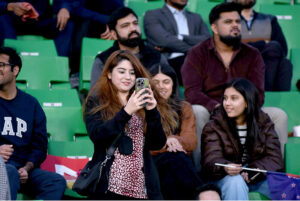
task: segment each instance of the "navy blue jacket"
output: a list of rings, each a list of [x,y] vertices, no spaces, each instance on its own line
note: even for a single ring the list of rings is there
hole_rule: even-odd
[[[16,98],[11,100],[7,100],[0,98],[0,146],[4,144],[12,144],[14,151],[9,160],[8,163],[15,165],[18,168],[22,167],[28,162],[33,162],[34,167],[39,167],[41,163],[45,160],[47,152],[47,145],[46,118],[44,112],[41,107],[37,100],[33,97],[25,93],[18,89]]]
[[[107,1],[101,0],[69,0],[75,15],[85,19],[89,19],[97,22],[103,24],[107,24],[107,23],[109,19],[109,15],[115,10],[120,7],[124,6],[123,0],[111,0]]]

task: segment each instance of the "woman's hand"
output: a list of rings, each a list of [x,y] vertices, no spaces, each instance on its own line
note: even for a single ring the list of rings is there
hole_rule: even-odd
[[[157,105],[157,102],[155,98],[154,99],[154,95],[150,85],[149,84],[149,88],[145,88],[145,89],[147,93],[143,94],[146,96],[144,96],[146,99],[147,105],[145,106],[146,110],[150,110],[154,109]]]
[[[172,137],[168,137],[167,140],[166,144],[167,146],[167,151],[170,152],[182,152],[186,153],[186,152],[183,148],[179,141],[178,142],[177,138]]]
[[[224,167],[224,168],[227,173],[228,174],[232,176],[234,176],[238,174],[240,174],[240,173],[242,170],[242,165],[240,164],[227,164],[230,166],[234,166],[232,167]]]
[[[144,93],[146,89],[141,89],[137,94],[135,90],[132,95],[130,97],[125,107],[124,108],[125,111],[130,115],[134,114],[136,112],[144,107],[143,104],[145,104],[147,102],[146,98],[146,94],[147,93],[143,94]]]
[[[246,183],[250,183],[249,176],[248,178],[248,173],[246,172],[242,172],[241,175],[246,182]]]

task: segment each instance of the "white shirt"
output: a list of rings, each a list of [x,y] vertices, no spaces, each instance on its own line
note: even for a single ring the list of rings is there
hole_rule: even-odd
[[[175,19],[177,25],[178,33],[177,37],[179,40],[183,40],[183,35],[189,35],[189,32],[187,19],[185,15],[185,10],[180,11],[170,6],[171,5],[166,4],[166,5],[169,9],[173,15],[173,16]],[[184,53],[174,52],[170,55],[169,59],[170,58],[173,58],[184,55]]]

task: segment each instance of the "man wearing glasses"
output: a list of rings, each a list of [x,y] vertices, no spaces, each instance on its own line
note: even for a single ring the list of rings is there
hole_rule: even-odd
[[[4,47],[0,47],[0,155],[4,161],[8,176],[11,194],[11,199],[15,201],[19,189],[27,193],[36,199],[47,200],[59,200],[62,198],[66,185],[64,178],[58,174],[39,169],[40,164],[45,160],[47,153],[47,146],[46,117],[41,107],[36,99],[20,90],[16,86],[16,79],[22,66],[22,60],[13,48]]]

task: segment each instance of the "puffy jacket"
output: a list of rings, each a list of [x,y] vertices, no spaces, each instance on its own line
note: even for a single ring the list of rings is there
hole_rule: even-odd
[[[212,115],[211,119],[204,127],[201,139],[202,143],[201,147],[203,174],[209,180],[220,179],[227,175],[223,167],[216,166],[215,163],[229,164],[230,163],[242,164],[242,152],[239,139],[236,139],[230,131],[225,119],[225,115],[219,107],[215,111],[214,115]],[[260,140],[253,144],[253,151],[248,160],[248,167],[262,169],[270,171],[281,171],[283,168],[283,162],[280,147],[280,143],[277,135],[274,129],[274,125],[268,115],[261,111],[259,111],[258,126],[260,133]],[[261,180],[264,177],[260,177]]]

